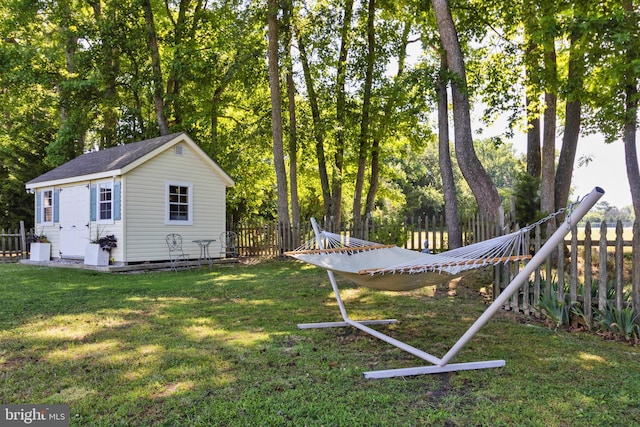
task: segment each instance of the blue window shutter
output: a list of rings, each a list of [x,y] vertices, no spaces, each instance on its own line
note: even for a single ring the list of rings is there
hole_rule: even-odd
[[[53,219],[54,223],[60,222],[59,221],[59,197],[60,189],[54,189],[53,200]]]
[[[42,221],[42,192],[37,190],[36,195],[36,223],[41,223]]]
[[[97,185],[93,184],[90,187],[90,220],[92,221],[96,221],[96,186]]]
[[[121,220],[121,182],[115,182],[114,185],[113,195],[114,203],[114,220]]]

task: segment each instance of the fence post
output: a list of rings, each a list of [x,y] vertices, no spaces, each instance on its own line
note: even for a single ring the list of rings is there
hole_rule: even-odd
[[[586,222],[585,226],[584,249],[584,275],[583,298],[584,302],[583,307],[583,312],[589,325],[591,325],[592,319],[592,288],[593,284],[592,269],[592,250],[591,227],[590,222]]]
[[[606,244],[607,227],[606,222],[602,220],[600,228],[599,255],[598,267],[599,271],[598,306],[598,310],[605,310],[607,305],[607,242]]]
[[[533,304],[534,308],[539,316],[539,311],[538,307],[540,303],[541,293],[541,272],[540,268],[537,268],[534,273],[534,293]],[[535,253],[539,252],[541,245],[541,229],[539,224],[535,228],[535,238],[534,243]]]
[[[622,310],[623,298],[623,230],[622,221],[618,219],[616,226],[615,258],[615,279],[616,307],[618,311]]]
[[[27,255],[27,245],[26,232],[25,228],[24,221],[20,220],[20,230],[21,252],[21,257],[22,259],[26,259]]]
[[[563,242],[558,243],[556,252],[557,254],[557,300],[563,304],[565,300],[565,287],[564,283],[565,279],[564,270],[564,262],[565,264],[564,255],[564,240]],[[551,284],[549,282],[549,287]]]
[[[552,274],[553,272],[552,267],[552,263],[551,254],[545,261],[545,270],[546,274],[545,279],[545,297],[552,297]],[[548,221],[546,225],[546,234],[547,238],[552,235],[554,229],[552,227],[551,221]]]

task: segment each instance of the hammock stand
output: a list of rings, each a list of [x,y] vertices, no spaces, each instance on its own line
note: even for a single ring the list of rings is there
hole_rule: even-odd
[[[503,291],[466,331],[443,357],[439,358],[366,326],[395,323],[397,319],[369,320],[352,320],[348,315],[343,301],[332,269],[325,266],[336,298],[343,321],[339,322],[331,322],[299,324],[298,329],[342,327],[351,326],[373,336],[432,364],[431,366],[424,366],[364,372],[364,377],[370,379],[442,373],[456,371],[503,367],[507,363],[503,360],[495,360],[459,363],[449,363],[457,354],[512,296],[564,239],[571,229],[572,223],[576,223],[591,209],[604,193],[603,189],[595,187],[567,216],[565,221],[530,260]],[[331,249],[324,249],[322,235],[314,219],[311,219],[318,249],[331,252]],[[295,258],[301,253],[308,252],[303,249],[285,253]],[[360,271],[361,275],[376,275],[379,269]],[[397,271],[402,275],[415,273],[412,269],[401,268]],[[332,251],[340,253],[339,249]]]

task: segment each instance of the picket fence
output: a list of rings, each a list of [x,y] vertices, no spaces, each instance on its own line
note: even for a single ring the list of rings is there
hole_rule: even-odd
[[[533,277],[522,285],[519,292],[514,294],[504,308],[538,316],[542,314],[540,308],[542,301],[551,299],[568,308],[577,306],[584,317],[578,320],[592,326],[596,310],[603,312],[614,307],[619,313],[622,309],[633,308],[635,322],[640,324],[640,222],[636,221],[632,227],[623,227],[623,223],[619,221],[613,225],[614,239],[608,238],[610,226],[603,222],[593,229],[588,221],[580,227],[574,226],[564,242],[558,245],[557,250],[534,272]],[[508,263],[494,269],[493,295],[498,295],[518,272],[520,265]],[[533,232],[530,242],[535,253],[544,243],[542,235],[550,235],[551,229],[543,230],[538,226]],[[630,235],[631,239],[625,239],[625,235]]]

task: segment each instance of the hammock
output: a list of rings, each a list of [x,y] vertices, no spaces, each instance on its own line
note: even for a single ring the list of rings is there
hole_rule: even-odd
[[[404,291],[442,283],[471,270],[510,261],[522,261],[532,258],[526,252],[525,237],[531,226],[512,233],[456,249],[437,254],[422,253],[398,247],[394,245],[386,245],[337,234],[318,229],[315,220],[310,219],[318,237],[307,242],[295,250],[284,254],[297,259],[330,270],[362,286],[380,290]]]
[[[564,222],[532,258],[527,254],[524,242],[525,233],[545,221],[567,210],[562,209],[546,218],[519,231],[435,255],[425,254],[403,249],[393,245],[385,245],[331,233],[319,229],[315,220],[311,221],[316,237],[294,251],[285,254],[297,259],[326,269],[338,304],[343,321],[318,323],[298,324],[299,329],[352,326],[424,360],[430,362],[433,366],[406,368],[364,372],[365,378],[382,378],[439,373],[463,370],[492,368],[505,366],[504,360],[457,363],[448,363],[509,299],[564,239],[574,223],[579,221],[600,198],[605,191],[596,186],[588,195],[568,208],[569,212]],[[375,289],[402,291],[440,283],[477,268],[512,261],[518,261],[530,259],[506,288],[496,297],[493,302],[441,359],[375,330],[365,325],[396,323],[396,319],[370,320],[353,320],[348,315],[334,276],[334,271],[358,284]]]

